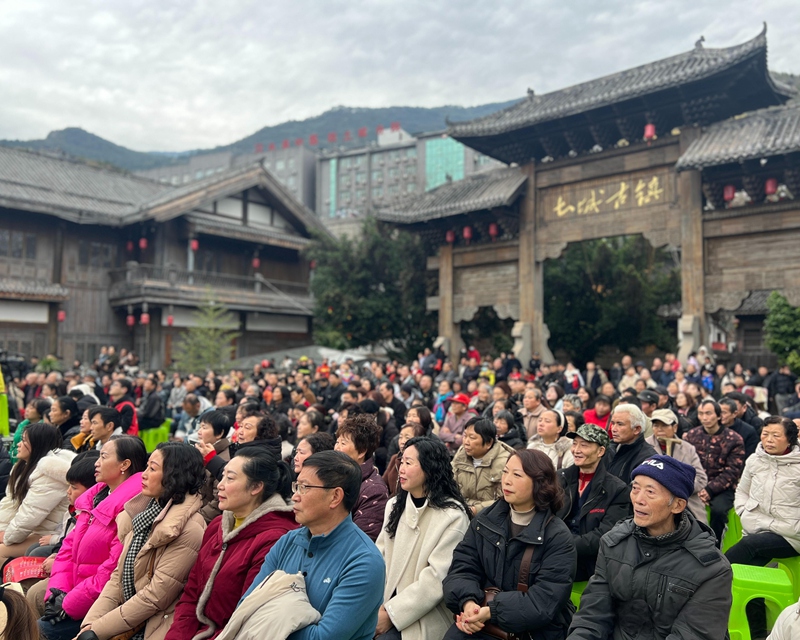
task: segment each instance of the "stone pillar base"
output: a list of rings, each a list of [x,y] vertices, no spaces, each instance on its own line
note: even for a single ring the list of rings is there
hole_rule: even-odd
[[[678,322],[678,360],[684,365],[692,352],[696,352],[702,343],[701,328],[700,318],[695,315],[682,315]]]
[[[548,342],[550,335],[547,325],[543,323],[541,335],[534,335],[532,324],[519,321],[514,324],[512,331],[512,336],[515,341],[513,349],[514,354],[522,363],[526,367],[531,357],[532,353],[538,353],[543,363],[550,363],[556,361],[548,346]]]

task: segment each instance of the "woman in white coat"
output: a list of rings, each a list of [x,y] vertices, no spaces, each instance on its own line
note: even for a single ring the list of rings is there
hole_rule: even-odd
[[[380,609],[376,631],[377,640],[420,640],[443,637],[452,622],[452,615],[444,605],[442,582],[450,567],[453,551],[468,529],[471,511],[462,496],[453,475],[449,454],[442,441],[425,437],[417,437],[408,441],[400,457],[398,494],[387,503],[383,528],[376,543],[386,563],[386,579],[383,605]]]
[[[742,522],[743,538],[725,553],[730,563],[763,566],[772,560],[800,555],[800,465],[800,447],[798,443],[798,427],[794,422],[786,418],[775,416],[765,419],[761,434],[761,441],[754,454],[747,459],[742,476],[736,491],[734,507]]]
[[[23,556],[28,548],[43,536],[58,533],[62,526],[63,516],[69,506],[66,475],[75,454],[61,449],[62,438],[58,429],[51,425],[36,422],[26,428],[18,448],[18,460],[11,472],[4,497],[0,503],[0,564],[5,559]]]

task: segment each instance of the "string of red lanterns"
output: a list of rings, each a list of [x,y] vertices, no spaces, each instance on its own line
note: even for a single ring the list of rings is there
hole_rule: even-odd
[[[361,138],[367,138],[369,134],[369,127],[362,126],[357,129],[356,137]],[[319,144],[319,135],[315,133],[308,136],[308,146],[316,146]],[[332,131],[327,134],[327,141],[330,143],[336,143],[339,139],[339,133]],[[351,142],[354,138],[353,133],[349,130],[345,130],[342,135],[343,142]],[[397,132],[401,130],[401,124],[397,121],[390,122],[389,129],[393,132]],[[254,144],[254,153],[259,154],[264,153],[264,143],[260,142]],[[292,144],[288,138],[281,141],[281,148],[286,149],[290,148]],[[294,141],[294,146],[301,147],[305,142],[304,138],[298,136]],[[277,143],[271,141],[267,146],[267,150],[271,152],[277,150]],[[377,125],[375,131],[377,135],[383,134],[386,129],[383,125]]]

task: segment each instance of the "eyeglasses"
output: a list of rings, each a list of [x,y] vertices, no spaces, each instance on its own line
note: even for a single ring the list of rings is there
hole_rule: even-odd
[[[327,490],[337,488],[335,487],[315,485],[309,485],[301,484],[297,482],[293,482],[291,486],[293,494],[294,492],[302,496],[307,493],[308,489],[315,488],[325,489]]]

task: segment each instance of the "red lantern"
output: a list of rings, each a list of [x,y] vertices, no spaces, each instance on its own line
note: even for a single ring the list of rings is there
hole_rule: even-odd
[[[337,142],[337,134],[334,132],[329,132],[328,136],[327,137],[328,142],[333,143]]]
[[[655,124],[649,123],[645,125],[644,132],[644,140],[649,141],[655,139],[656,135],[656,128]]]
[[[455,234],[453,230],[447,230],[445,236],[446,242],[449,244],[453,244],[455,241]]]
[[[128,314],[126,318],[126,325],[129,327],[133,327],[135,324],[135,316],[131,314]]]
[[[276,150],[276,146],[275,143],[269,143],[268,148],[269,151],[274,151]]]
[[[169,327],[172,327],[174,323],[174,316],[172,315],[168,315],[166,320]]]
[[[363,138],[367,137],[368,133],[368,131],[367,127],[362,127],[358,129],[358,137]]]
[[[146,250],[148,246],[148,242],[147,238],[143,237],[139,239],[139,248],[142,250]]]
[[[302,146],[304,141],[303,138],[296,138],[295,142],[295,146],[299,147]]]
[[[381,134],[384,132],[384,128],[383,125],[378,125],[376,128],[376,132],[377,134]]]
[[[290,147],[290,143],[288,139],[284,139],[282,143],[282,147],[283,149],[287,149]]]
[[[765,183],[765,191],[766,195],[773,195],[777,193],[778,187],[778,180],[775,178],[768,178]]]
[[[463,228],[463,236],[467,244],[469,244],[469,243],[472,238],[472,228],[468,225]]]
[[[143,312],[140,317],[140,323],[143,325],[148,325],[150,321],[150,314],[146,312]]]
[[[252,265],[253,269],[258,270],[260,267],[261,261],[260,263],[260,258],[256,256],[252,260]]]
[[[730,202],[735,198],[736,189],[734,185],[730,184],[724,186],[723,193],[723,198],[725,202]]]
[[[128,253],[132,253],[134,250],[134,242],[130,240],[126,242],[126,249]]]
[[[392,122],[390,126],[391,130],[391,131],[395,132],[400,131],[400,123],[398,122]]]
[[[489,226],[488,231],[489,234],[493,241],[499,234],[499,229],[497,223],[492,222]]]
[[[255,153],[263,153],[264,149],[264,147],[263,143],[258,143],[256,144],[255,145]]]
[[[67,311],[59,309],[57,313],[57,321],[63,323],[66,319],[66,312]]]
[[[199,247],[199,240],[193,237],[190,241],[190,246],[192,251],[194,252],[198,251]]]
[[[311,134],[309,137],[309,145],[314,146],[318,144],[318,135],[316,134]]]

